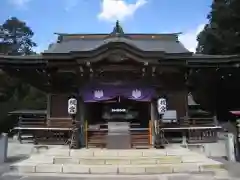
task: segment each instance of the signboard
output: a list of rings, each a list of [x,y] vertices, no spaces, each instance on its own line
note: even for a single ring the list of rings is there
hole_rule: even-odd
[[[165,98],[159,98],[157,102],[157,109],[159,114],[161,115],[165,113],[167,109],[167,103]]]
[[[70,98],[68,101],[68,113],[71,115],[73,115],[77,113],[77,100],[74,98]]]
[[[116,109],[111,109],[111,112],[117,112],[121,113],[122,112],[126,112],[126,109],[122,109],[118,108]]]

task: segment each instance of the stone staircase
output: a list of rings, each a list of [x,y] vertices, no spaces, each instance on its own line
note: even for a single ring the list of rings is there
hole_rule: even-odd
[[[210,172],[212,173],[224,170],[223,164],[210,159],[201,154],[196,153],[184,148],[177,146],[175,147],[169,147],[160,150],[154,149],[148,149],[142,150],[138,149],[128,150],[118,150],[96,149],[92,149],[70,150],[64,147],[50,149],[42,154],[37,154],[33,155],[28,159],[18,163],[11,165],[11,168],[19,173],[48,173],[71,174],[125,174],[129,175],[136,174],[164,174],[175,173]]]

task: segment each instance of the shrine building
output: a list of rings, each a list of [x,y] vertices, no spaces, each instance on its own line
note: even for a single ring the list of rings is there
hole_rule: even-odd
[[[234,66],[239,60],[239,56],[214,56],[194,54],[188,51],[179,40],[179,33],[161,34],[125,33],[118,21],[110,34],[67,34],[57,33],[58,40],[40,55],[18,56],[0,55],[0,68],[10,75],[18,78],[47,93],[48,100],[46,112],[40,114],[43,118],[41,123],[20,124],[17,128],[20,132],[31,131],[34,135],[35,141],[52,140],[67,144],[71,136],[73,126],[78,129],[78,135],[75,135],[80,147],[95,148],[93,147],[126,149],[133,148],[149,148],[154,147],[157,131],[164,131],[164,137],[169,143],[178,141],[182,141],[182,137],[186,138],[188,143],[195,142],[216,142],[216,133],[219,128],[212,114],[206,112],[198,114],[190,112],[189,97],[190,92],[188,80],[192,70],[201,68]],[[77,99],[77,112],[74,125],[72,117],[68,114],[68,100],[71,96]],[[166,102],[164,113],[160,116],[158,111],[157,102],[159,98],[164,98]],[[19,120],[27,119],[26,116]]]

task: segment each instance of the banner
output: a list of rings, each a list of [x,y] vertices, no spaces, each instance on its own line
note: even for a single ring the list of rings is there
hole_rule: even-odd
[[[82,95],[84,102],[90,102],[103,101],[113,99],[118,97],[122,97],[127,99],[139,101],[151,101],[151,99],[155,96],[155,92],[154,88],[148,87],[144,87],[146,86],[137,84],[139,85],[132,83],[134,84],[116,85],[109,85],[97,84],[89,85],[82,89],[80,92]]]

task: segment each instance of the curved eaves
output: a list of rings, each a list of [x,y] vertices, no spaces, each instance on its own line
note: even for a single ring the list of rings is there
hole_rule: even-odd
[[[145,57],[152,58],[161,58],[163,57],[165,52],[163,51],[144,51],[140,49],[133,44],[130,44],[125,41],[126,42],[120,41],[110,41],[108,42],[103,44],[92,50],[88,51],[80,51],[82,52],[77,51],[73,52],[75,51],[70,52],[73,56],[77,57],[88,58],[92,58],[101,55],[105,53],[109,53],[110,54],[119,51],[126,52],[131,54],[137,57],[142,58],[147,58]]]

